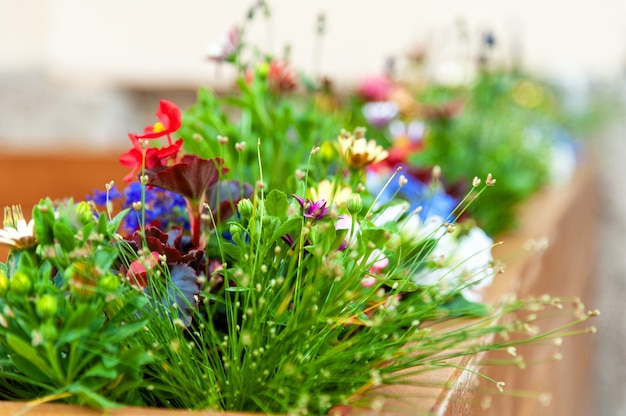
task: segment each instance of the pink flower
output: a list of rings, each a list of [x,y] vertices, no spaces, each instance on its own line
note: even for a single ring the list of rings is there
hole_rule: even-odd
[[[362,80],[359,85],[358,88],[359,95],[366,101],[388,101],[391,93],[394,88],[394,83],[386,76],[381,75],[377,76],[371,76]]]
[[[328,214],[330,210],[326,207],[327,201],[323,199],[314,202],[309,199],[304,199],[294,194],[292,195],[297,201],[303,210],[304,217],[312,219],[317,220],[321,219]]]
[[[151,270],[158,265],[159,261],[159,253],[153,251],[150,256],[145,258],[136,260],[131,263],[128,270],[126,272],[126,276],[132,284],[134,284],[144,288],[148,286],[147,274],[149,270]]]
[[[207,56],[209,60],[217,62],[222,62],[231,60],[236,53],[240,46],[240,31],[238,27],[233,27],[227,34],[220,37],[219,41],[210,43],[207,49]]]

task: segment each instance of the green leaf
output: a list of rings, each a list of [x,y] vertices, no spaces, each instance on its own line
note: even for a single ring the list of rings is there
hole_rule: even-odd
[[[78,399],[78,404],[91,406],[97,408],[108,408],[119,407],[121,405],[108,399],[102,395],[83,385],[75,383],[68,387],[68,391],[76,395]]]
[[[51,371],[49,363],[42,359],[40,354],[31,344],[12,334],[8,334],[6,338],[8,345],[13,349],[12,356],[12,360],[16,366],[22,371],[26,373],[34,373],[35,377],[33,378],[40,378],[41,373],[51,380],[56,380],[58,375]],[[27,362],[21,361],[18,357],[24,358]]]
[[[117,250],[111,247],[104,246],[100,245],[93,254],[93,262],[96,267],[102,270],[109,270],[117,258],[118,254]]]
[[[66,252],[71,252],[75,248],[76,244],[75,235],[75,231],[71,225],[67,222],[63,220],[57,220],[53,225],[53,232],[56,239],[60,245],[62,249]]]
[[[108,368],[102,363],[98,363],[83,373],[81,379],[92,377],[102,378],[109,379],[115,379],[119,373],[116,369]]]
[[[239,260],[241,256],[241,249],[239,246],[229,243],[223,243],[222,246],[224,253],[234,259]]]
[[[366,242],[371,243],[375,246],[380,247],[384,246],[387,240],[386,236],[388,231],[384,228],[375,226],[374,224],[368,221],[363,221],[361,225],[361,239]]]
[[[107,225],[107,220],[105,215],[101,213],[101,218],[99,218],[98,229],[99,232],[104,235],[113,234],[119,229],[121,223],[130,210],[130,208],[126,208],[120,212],[108,222],[108,227],[101,231],[100,224],[102,222]]]
[[[291,217],[286,221],[281,224],[274,232],[271,238],[267,243],[272,243],[277,240],[283,236],[293,232],[299,230],[301,226],[302,220],[300,217]]]
[[[275,216],[282,220],[286,220],[287,216],[288,205],[289,207],[287,196],[282,192],[275,189],[270,191],[268,195],[266,196],[264,204],[266,212],[270,215]]]

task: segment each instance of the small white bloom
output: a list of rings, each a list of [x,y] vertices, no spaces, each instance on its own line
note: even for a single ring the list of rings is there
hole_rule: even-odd
[[[430,254],[430,258],[438,267],[424,269],[414,275],[412,280],[417,284],[426,286],[438,284],[443,288],[453,289],[465,286],[461,293],[467,300],[477,302],[483,299],[479,291],[492,283],[495,273],[492,264],[492,258],[491,249],[494,241],[480,228],[474,227],[467,233],[457,237],[453,234],[444,234],[438,241],[436,246]]]
[[[0,230],[0,245],[21,249],[31,247],[36,244],[36,239],[34,235],[34,223],[33,219],[28,222],[25,220],[20,206],[4,207],[4,228]]]

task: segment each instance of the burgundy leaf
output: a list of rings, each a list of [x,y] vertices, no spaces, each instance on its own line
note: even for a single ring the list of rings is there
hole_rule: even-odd
[[[189,200],[195,202],[201,201],[205,193],[209,187],[217,183],[221,174],[228,170],[223,167],[223,159],[215,158],[209,160],[200,158],[195,156],[185,156],[182,161],[172,166],[157,172],[150,178],[148,185],[155,186],[177,193]]]

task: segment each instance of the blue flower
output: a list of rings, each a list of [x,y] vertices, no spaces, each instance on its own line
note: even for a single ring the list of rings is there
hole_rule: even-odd
[[[92,195],[87,195],[86,200],[88,201],[92,201],[100,206],[105,206],[107,202],[107,190],[103,191],[95,190]],[[108,200],[111,201],[118,199],[122,197],[122,195],[114,184],[108,192]]]
[[[368,185],[374,181],[375,185],[370,187],[370,191],[375,194],[381,193],[379,200],[380,204],[385,204],[395,198],[399,198],[406,201],[410,204],[409,210],[413,211],[421,207],[419,214],[420,218],[425,221],[428,217],[437,216],[444,219],[448,219],[457,205],[459,201],[445,192],[441,186],[432,184],[428,185],[416,178],[410,175],[403,175],[402,184],[397,180],[392,182],[382,191],[383,181],[378,178],[372,176],[368,177]]]

